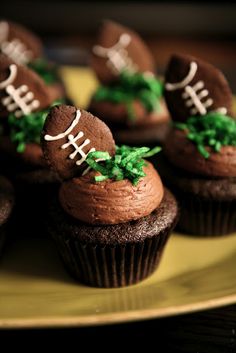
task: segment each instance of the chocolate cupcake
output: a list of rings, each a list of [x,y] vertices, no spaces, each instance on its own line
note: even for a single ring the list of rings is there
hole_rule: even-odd
[[[40,134],[47,114],[50,107],[62,101],[62,97],[58,95],[58,90],[55,90],[54,86],[46,85],[42,79],[34,72],[25,66],[17,64],[4,55],[0,53],[0,123],[1,127],[0,146],[0,154],[2,173],[9,177],[15,183],[17,198],[17,205],[15,212],[20,223],[24,226],[26,216],[33,219],[39,214],[41,214],[45,203],[44,199],[45,191],[47,196],[48,191],[57,181],[56,175],[48,168],[43,156],[42,150],[40,144]],[[18,228],[18,222],[15,222]]]
[[[166,141],[164,151],[167,158],[162,164],[161,173],[166,179],[169,186],[179,199],[181,210],[180,220],[178,226],[179,230],[188,234],[209,236],[229,234],[236,231],[236,121],[232,116],[232,95],[228,84],[222,73],[211,65],[199,59],[185,55],[176,55],[171,58],[166,74],[165,94],[168,107],[173,119],[173,127]]]
[[[14,62],[18,64],[27,66],[37,73],[41,77],[47,86],[48,85],[53,86],[54,90],[58,91],[58,96],[66,96],[65,87],[61,79],[59,74],[57,65],[49,61],[44,55],[43,44],[39,37],[37,36],[28,29],[17,23],[10,21],[2,20],[0,23],[0,53],[5,55]]]
[[[42,137],[42,145],[45,156],[51,166],[59,175],[62,181],[59,191],[58,199],[52,201],[49,211],[50,216],[49,229],[52,236],[55,241],[65,266],[74,278],[83,283],[98,287],[117,287],[129,285],[136,283],[147,277],[156,269],[171,231],[176,224],[177,214],[177,207],[176,200],[169,191],[164,189],[160,177],[152,165],[143,159],[159,151],[159,147],[151,150],[147,147],[140,148],[123,146],[116,147],[110,131],[103,122],[85,111],[68,106],[62,106],[52,108],[44,126]]]
[[[114,22],[109,21],[105,21],[98,36],[97,43],[93,48],[91,64],[101,84],[93,95],[88,110],[102,118],[112,130],[114,136],[117,142],[134,145],[146,144],[150,145],[163,142],[167,133],[169,126],[169,114],[167,110],[163,96],[163,85],[161,80],[155,76],[155,63],[151,53],[146,45],[137,33],[129,29]]]
[[[14,193],[12,184],[4,177],[0,175],[0,255],[2,254],[2,250],[5,243],[6,237],[6,229],[8,221],[11,215],[14,204]]]

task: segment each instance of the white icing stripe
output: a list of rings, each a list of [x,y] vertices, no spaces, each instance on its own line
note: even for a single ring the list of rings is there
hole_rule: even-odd
[[[201,102],[196,93],[191,86],[187,86],[186,85],[185,90],[189,97],[191,97],[190,103],[191,102],[196,108],[198,112],[202,115],[206,114],[206,109]],[[195,110],[196,109],[189,111],[193,114]]]
[[[218,108],[214,111],[220,113],[224,115],[228,114],[227,113],[227,109],[225,107],[222,107]]]
[[[30,114],[33,110],[38,108],[40,106],[40,102],[36,99],[32,101],[29,104],[29,100],[27,96],[28,92],[28,90],[31,95],[31,97],[34,97],[33,93],[29,90],[29,88],[25,85],[20,86],[18,89],[15,89],[13,85],[10,85],[6,87],[6,91],[9,95],[10,96],[8,101],[7,102],[6,107],[9,111],[13,111],[19,107],[20,109],[17,114],[18,116]],[[23,114],[19,115],[21,110]],[[25,95],[23,94],[26,93]],[[6,99],[5,102],[6,104]]]
[[[48,135],[48,134],[43,137],[47,141],[53,141],[61,139],[67,136],[68,140],[68,142],[64,143],[61,147],[61,149],[65,149],[69,147],[69,146],[73,146],[74,150],[69,156],[70,159],[74,159],[78,154],[82,157],[80,159],[76,161],[76,165],[80,165],[84,162],[86,158],[89,153],[94,151],[96,150],[93,146],[86,154],[83,150],[83,148],[89,144],[91,143],[90,139],[85,139],[83,143],[79,146],[76,142],[85,135],[83,131],[79,131],[77,135],[70,134],[74,128],[79,122],[81,115],[81,113],[78,109],[75,118],[69,127],[66,131],[55,136]]]
[[[45,140],[48,141],[53,141],[58,140],[67,136],[74,128],[78,123],[81,116],[81,112],[78,110],[77,110],[75,119],[73,121],[69,127],[66,131],[55,136],[53,136],[46,134],[44,137]]]
[[[11,41],[3,41],[0,46],[1,47],[1,51],[7,56],[14,61],[19,64],[26,64],[31,60],[33,55],[32,51],[26,49],[26,46],[18,39],[14,39]]]
[[[131,40],[131,38],[129,34],[123,33],[116,44],[108,48],[107,48],[97,45],[94,46],[93,49],[94,54],[98,55],[98,56],[106,58],[107,57],[108,57],[110,52],[113,51],[118,51],[121,47],[125,48],[130,44]]]
[[[33,55],[32,51],[27,49],[24,43],[19,40],[18,38],[15,38],[10,41],[8,40],[9,30],[9,25],[7,22],[3,21],[1,22],[0,23],[0,48],[3,53],[18,64],[26,64],[32,59]]]
[[[0,89],[4,89],[5,88],[14,81],[17,75],[17,66],[14,64],[13,64],[9,66],[9,69],[10,73],[7,79],[1,82],[0,83]]]
[[[131,40],[131,36],[127,33],[123,33],[120,37],[117,43],[111,47],[107,48],[97,45],[94,46],[93,49],[94,54],[100,57],[106,58],[108,59],[106,63],[106,64],[111,71],[116,75],[117,75],[124,69],[126,69],[132,71],[132,72],[137,71],[137,66],[131,59],[128,55],[128,53],[126,49],[129,44],[130,44]]]
[[[23,115],[30,114],[33,110],[38,108],[40,106],[40,102],[36,99],[34,99],[34,94],[29,89],[27,85],[22,85],[16,89],[13,84],[17,76],[17,67],[14,63],[8,67],[10,72],[8,78],[0,83],[0,90],[5,89],[7,96],[1,99],[1,103],[6,107],[7,111],[14,112],[16,117],[20,117]]]
[[[199,81],[194,84],[191,87],[190,83],[193,79],[196,73],[198,68],[196,62],[191,62],[189,72],[185,78],[181,81],[176,83],[166,83],[165,86],[167,91],[172,91],[184,88],[184,92],[182,93],[182,97],[185,101],[185,105],[190,108],[190,114],[195,115],[197,114],[204,115],[207,113],[207,108],[211,107],[214,103],[211,98],[206,99],[203,103],[202,99],[209,96],[209,91],[206,89],[204,89],[205,85],[203,81]],[[218,109],[215,111],[221,112],[223,114],[227,114],[227,109],[224,107]]]
[[[191,82],[195,75],[197,71],[197,65],[195,62],[191,62],[190,65],[189,73],[187,75],[182,81],[175,83],[166,83],[165,86],[166,90],[171,91],[173,91],[177,89],[183,88]]]

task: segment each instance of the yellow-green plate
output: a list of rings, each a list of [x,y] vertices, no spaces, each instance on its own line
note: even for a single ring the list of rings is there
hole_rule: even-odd
[[[64,270],[53,244],[49,239],[19,239],[11,244],[6,251],[0,265],[0,328],[29,327],[45,327],[76,326],[121,322],[179,314],[228,304],[236,302],[236,234],[220,238],[199,239],[173,234],[170,239],[158,270],[146,280],[134,286],[118,289],[100,289],[87,287],[74,282]],[[96,87],[96,81],[90,71],[85,69],[65,67],[62,72],[71,94],[79,106],[84,107],[92,90]]]

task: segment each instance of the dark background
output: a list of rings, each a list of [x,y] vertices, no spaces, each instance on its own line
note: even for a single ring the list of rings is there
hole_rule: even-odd
[[[88,52],[94,43],[97,28],[103,19],[112,19],[130,27],[137,31],[146,41],[155,56],[159,73],[163,73],[170,55],[174,52],[180,52],[202,57],[222,69],[229,81],[234,91],[236,91],[236,77],[235,73],[236,51],[235,45],[236,33],[236,4],[232,2],[196,1],[192,2],[162,1],[84,1],[54,1],[50,0],[20,1],[3,1],[0,10],[0,16],[24,24],[41,36],[44,41],[46,54],[51,59],[63,64],[87,64]]]

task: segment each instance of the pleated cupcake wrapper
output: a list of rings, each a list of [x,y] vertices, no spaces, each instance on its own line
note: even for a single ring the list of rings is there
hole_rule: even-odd
[[[82,282],[91,286],[98,287],[112,288],[125,286],[137,283],[150,275],[157,267],[161,257],[164,248],[169,236],[170,230],[166,231],[142,242],[129,244],[124,246],[120,245],[112,246],[108,245],[104,246],[84,244],[72,238],[66,239],[58,234],[54,235],[55,240],[60,254],[67,269],[73,277]]]
[[[227,201],[207,200],[193,195],[181,193],[179,199],[181,210],[180,219],[178,224],[177,229],[186,233],[194,235],[211,236],[216,236],[228,234],[232,233],[236,231],[236,201]]]

